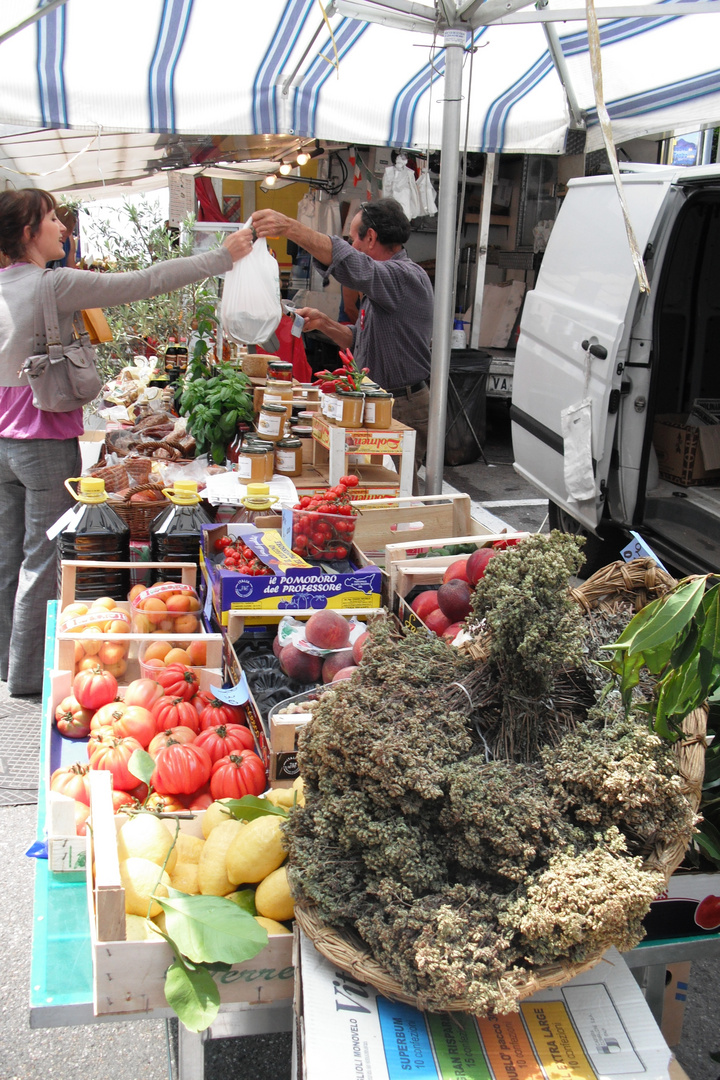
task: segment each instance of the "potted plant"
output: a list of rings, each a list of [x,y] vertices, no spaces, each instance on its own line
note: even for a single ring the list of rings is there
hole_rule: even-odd
[[[196,346],[180,400],[179,412],[187,418],[187,429],[196,441],[198,454],[208,453],[217,465],[225,461],[227,444],[233,439],[238,421],[253,422],[253,403],[251,383],[247,376],[229,364],[220,365],[210,377],[204,374],[204,352],[199,357]]]

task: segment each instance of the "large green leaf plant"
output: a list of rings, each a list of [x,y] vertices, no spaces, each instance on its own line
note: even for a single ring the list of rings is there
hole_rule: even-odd
[[[720,718],[720,581],[716,575],[686,577],[671,591],[646,606],[636,614],[616,641],[604,647],[612,654],[602,665],[616,677],[626,710],[639,709],[649,713],[656,734],[675,742],[682,736],[682,720],[694,710],[708,703],[708,743],[705,756],[705,772],[700,810],[703,819],[687,858],[694,866],[709,861],[716,869],[720,869]],[[652,700],[643,704],[634,701],[633,694],[644,668],[655,677]]]

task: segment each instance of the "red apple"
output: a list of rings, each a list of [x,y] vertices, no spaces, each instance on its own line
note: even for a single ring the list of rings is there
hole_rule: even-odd
[[[450,625],[450,621],[442,612],[438,607],[428,613],[427,617],[424,620],[427,627],[440,637]]]
[[[364,631],[354,642],[352,648],[352,657],[355,664],[359,664],[362,659],[366,642],[369,636],[368,632]]]
[[[432,611],[438,608],[437,590],[431,590],[423,592],[417,596],[410,606],[414,613],[423,621],[427,621],[426,616]]]

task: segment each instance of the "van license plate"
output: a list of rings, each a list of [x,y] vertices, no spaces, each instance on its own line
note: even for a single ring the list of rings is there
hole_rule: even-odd
[[[512,396],[513,376],[509,375],[489,375],[488,379],[487,394],[491,396]]]

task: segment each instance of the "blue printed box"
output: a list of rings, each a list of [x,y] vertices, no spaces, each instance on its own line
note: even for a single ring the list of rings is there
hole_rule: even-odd
[[[331,573],[306,563],[286,548],[276,530],[260,530],[248,524],[203,525],[201,560],[205,581],[218,621],[224,626],[228,625],[230,612],[238,612],[264,623],[278,620],[285,615],[329,608],[338,610],[379,608],[381,604],[382,570],[373,564],[367,564],[354,546],[350,553],[350,571]],[[274,572],[270,575],[254,576],[241,574],[217,564],[216,541],[226,535],[242,538]]]

